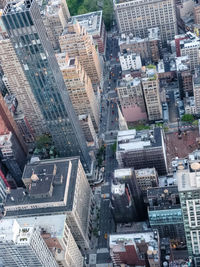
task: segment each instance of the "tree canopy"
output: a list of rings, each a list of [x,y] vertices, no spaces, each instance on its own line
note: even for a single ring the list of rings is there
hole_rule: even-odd
[[[84,14],[86,13],[95,11],[100,10],[99,6],[97,4],[98,1],[96,0],[67,0],[67,2],[70,13],[72,16],[77,15]],[[112,0],[103,0],[103,17],[106,28],[108,30],[111,28],[113,19],[113,5]]]
[[[193,122],[194,120],[194,116],[191,114],[184,114],[181,119],[182,121],[187,122]]]

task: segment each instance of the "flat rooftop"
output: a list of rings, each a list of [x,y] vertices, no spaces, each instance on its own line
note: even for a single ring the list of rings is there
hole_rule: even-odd
[[[143,169],[135,170],[136,177],[141,177],[146,176],[144,177],[148,176],[157,175],[156,169],[154,168],[145,168]]]
[[[137,131],[135,129],[131,130],[121,131],[118,132],[117,143],[117,151],[127,151],[142,150],[144,149],[162,146],[162,136],[161,129],[157,127],[152,131],[148,130],[140,131],[135,132]]]
[[[123,195],[125,192],[125,184],[119,184],[115,185],[117,184],[112,184],[111,189],[112,194],[119,195]]]
[[[170,186],[168,187],[160,187],[152,188],[147,190],[147,197],[149,201],[149,210],[158,210],[180,208],[180,201],[178,191],[178,187],[176,186]]]
[[[131,86],[129,87],[139,86],[137,85],[141,84],[141,79],[137,78],[134,78],[134,79],[131,77],[126,75],[124,78],[117,81],[117,86],[118,88],[122,87],[126,87]]]
[[[85,29],[89,34],[94,35],[100,34],[101,30],[102,16],[102,11],[96,11],[94,12],[88,13],[72,17],[72,21],[78,21],[81,26],[85,28]]]
[[[35,0],[19,0],[21,1],[17,1],[9,3],[5,6],[4,10],[3,15],[12,14],[23,12],[29,10],[33,2],[33,1],[37,1]]]
[[[37,161],[26,165],[24,171],[22,179],[27,187],[25,188],[21,188],[13,189],[8,196],[6,202],[5,207],[6,217],[12,216],[16,217],[19,216],[23,217],[24,216],[43,214],[48,214],[54,212],[64,212],[72,209],[78,167],[79,161],[79,157],[74,157],[72,158],[64,158],[58,159]]]
[[[44,232],[51,234],[51,237],[62,237],[64,233],[64,229],[66,217],[67,216],[61,214],[59,215],[40,216],[34,217],[19,218],[13,219],[2,219],[0,223],[0,241],[1,239],[1,234],[8,232],[11,233],[12,231],[11,229],[15,222],[21,227],[31,227],[43,229]]]
[[[147,243],[154,248],[154,250],[158,249],[158,243],[157,238],[158,238],[156,230],[155,232],[150,231],[152,230],[148,230],[146,231],[134,233],[120,234],[112,234],[110,235],[109,244],[110,248],[114,248],[117,245],[127,246],[130,245],[136,245],[136,243],[140,243],[144,242]]]
[[[114,172],[114,177],[117,178],[123,178],[129,176],[131,176],[133,172],[134,171],[130,168],[124,168],[122,169],[116,169]]]

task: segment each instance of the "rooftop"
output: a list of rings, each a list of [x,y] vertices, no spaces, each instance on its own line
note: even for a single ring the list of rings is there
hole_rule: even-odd
[[[119,195],[123,195],[125,191],[125,184],[112,184],[111,189],[112,194]]]
[[[132,176],[133,170],[130,168],[125,168],[121,169],[116,169],[114,172],[114,177],[117,178],[124,178],[128,176],[128,177],[131,176]]]
[[[176,57],[176,65],[177,71],[181,71],[188,70],[189,68],[189,60],[188,56],[183,56],[181,57]]]
[[[140,244],[148,245],[148,247],[144,246],[146,247],[146,251],[147,253],[151,253],[147,255],[152,255],[152,253],[155,257],[155,259],[157,258],[159,253],[158,242],[158,236],[157,231],[152,232],[152,230],[148,230],[144,231],[135,233],[119,234],[110,234],[109,245],[111,249],[111,250],[120,252],[121,251],[125,251],[125,247],[130,246],[135,246],[136,250],[140,255],[140,250],[137,246]]]
[[[199,190],[200,188],[200,151],[198,150],[190,154],[189,153],[188,159],[178,159],[173,161],[172,164],[173,167],[176,168],[176,173],[175,171],[174,175],[176,178],[178,186],[178,190],[181,192],[188,191]]]
[[[168,187],[162,187],[152,188],[147,190],[147,196],[149,203],[149,210],[158,210],[176,208],[180,208],[180,201],[179,197],[178,190],[177,186],[172,186]]]
[[[196,46],[200,46],[200,40],[195,34],[191,32],[187,32],[185,35],[187,38],[188,39],[180,40],[180,47],[181,49],[186,48],[188,48]]]
[[[22,178],[26,186],[26,189],[22,188],[13,189],[8,196],[5,206],[6,216],[15,216],[13,217],[21,216],[21,217],[30,215],[29,214],[37,216],[39,214],[48,214],[52,212],[62,212],[67,211],[72,209],[74,193],[76,181],[79,160],[78,156],[73,158],[67,158],[48,160],[37,161],[26,165],[24,171]]]
[[[136,177],[141,177],[146,176],[157,175],[156,169],[154,168],[145,168],[143,169],[135,170]]]
[[[9,3],[5,6],[4,10],[3,15],[10,14],[18,13],[23,12],[29,10],[34,0],[19,0],[21,1],[11,2]]]
[[[100,35],[101,30],[102,16],[102,11],[96,11],[94,12],[88,13],[76,16],[73,16],[72,20],[74,21],[78,21],[81,26],[83,26],[88,33],[94,35]]]
[[[142,81],[138,78],[132,78],[132,76],[127,74],[123,79],[117,81],[117,87],[131,87],[138,86],[141,82]]]
[[[141,150],[156,147],[162,146],[161,129],[157,127],[152,131],[150,130],[137,131],[137,133],[135,129],[131,130],[121,131],[118,132],[117,143],[117,151],[130,151]]]
[[[12,231],[12,227],[16,224],[18,224],[20,228],[26,227],[30,227],[39,228],[43,230],[41,231],[51,234],[51,237],[61,237],[63,236],[65,223],[66,215],[60,215],[62,214],[58,215],[41,216],[33,217],[20,218],[12,219],[4,219],[0,221],[0,241],[1,239],[1,234],[9,232],[10,235]]]
[[[121,35],[118,42],[120,44],[118,45],[127,44],[141,43],[155,40],[159,40],[160,39],[160,35],[159,28],[157,27],[154,28],[149,28],[148,31],[148,36],[147,38],[143,38],[143,39],[138,37],[134,37],[134,35],[132,33],[126,34],[125,33],[121,34]]]

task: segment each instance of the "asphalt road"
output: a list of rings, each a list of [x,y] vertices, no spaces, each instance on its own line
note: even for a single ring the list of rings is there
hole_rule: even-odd
[[[178,110],[175,102],[174,93],[171,89],[169,92],[168,90],[169,100],[168,104],[169,110],[169,120],[171,123],[176,122],[177,122],[178,114]]]
[[[105,142],[111,142],[106,146],[105,167],[105,182],[101,188],[101,204],[99,224],[100,236],[98,242],[98,248],[107,248],[108,246],[109,233],[115,232],[115,224],[112,215],[110,205],[110,200],[111,184],[113,176],[114,169],[118,168],[117,167],[117,162],[115,158],[115,153],[113,150],[113,143],[115,142],[118,128],[119,128],[118,123],[117,97],[117,94],[115,90],[118,77],[121,75],[121,68],[119,63],[117,59],[119,48],[117,39],[113,38],[108,38],[107,49],[106,55],[108,62],[107,66],[107,70],[104,77],[104,88],[102,97],[101,108],[101,128],[100,126],[101,135],[103,135]],[[112,57],[109,56],[112,54]]]

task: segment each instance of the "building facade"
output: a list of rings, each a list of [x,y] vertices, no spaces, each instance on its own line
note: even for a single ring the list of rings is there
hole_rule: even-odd
[[[70,18],[70,15],[66,1],[62,0],[56,1],[52,0],[54,1],[48,1],[47,5],[43,8],[42,9],[42,13],[41,11],[43,21],[47,34],[48,38],[52,45],[55,50],[60,48],[59,47],[59,37],[62,33],[63,29],[66,27],[67,23]]]
[[[75,156],[80,155],[84,167],[89,173],[91,168],[91,159],[89,155],[84,136],[66,89],[65,91],[65,86],[64,81],[55,57],[53,49],[50,43],[46,37],[46,33],[45,29],[37,2],[33,0],[29,1],[24,0],[24,2],[8,4],[5,8],[2,18],[7,31],[17,55],[18,59],[22,66],[32,92],[36,100],[43,117],[42,123],[46,124],[47,128],[51,135],[54,143],[61,156]],[[23,15],[27,13],[27,18]],[[17,19],[19,19],[19,24]]]
[[[135,174],[138,184],[140,188],[146,196],[147,193],[147,190],[153,187],[157,187],[158,185],[158,176],[157,172],[155,168],[147,168],[143,169],[135,170]]]
[[[177,168],[176,175],[177,182],[180,199],[182,213],[186,239],[187,248],[189,257],[192,261],[195,267],[200,265],[200,205],[200,189],[199,191],[200,185],[199,181],[200,173],[200,158],[198,153],[195,157],[191,156],[188,161],[183,161],[183,164],[179,164]]]
[[[186,39],[181,40],[180,43],[180,52],[181,56],[188,56],[189,60],[189,66],[191,71],[193,71],[199,66],[200,62],[199,47],[200,49],[200,40],[194,33],[188,32],[186,34]]]
[[[161,267],[160,255],[159,242],[159,237],[157,231],[153,232],[148,229],[148,230],[141,232],[125,234],[111,234],[110,236],[109,245],[110,249],[110,253],[114,266],[120,266],[124,264],[127,264],[131,266],[140,266]]]
[[[194,76],[193,77],[193,92],[194,96],[195,112],[196,114],[200,114],[200,81],[199,72],[197,69],[196,72]]]
[[[14,218],[31,217],[48,215],[65,214],[66,216],[66,222],[78,246],[84,251],[90,247],[91,225],[91,214],[93,206],[93,199],[91,190],[84,170],[78,157],[71,158],[67,158],[37,161],[33,163],[27,164],[24,170],[22,179],[26,188],[20,188],[12,190],[11,191],[5,205],[5,219]]]
[[[153,133],[147,130],[141,131],[136,132],[136,130],[118,131],[117,143],[116,158],[118,162],[120,168],[135,168],[133,169],[151,168],[155,167],[155,168],[159,175],[163,175],[167,173],[167,169],[166,152],[164,138],[163,133],[161,128],[154,128]]]
[[[99,53],[103,54],[105,53],[106,45],[106,31],[102,15],[102,10],[98,11],[97,11],[80,15],[76,16],[73,16],[73,21],[78,21],[81,26],[85,28],[89,35],[90,34],[93,38],[94,42],[98,47],[98,49]]]
[[[148,31],[148,37],[144,38],[134,37],[132,33],[128,34],[121,34],[121,36],[118,42],[120,49],[121,53],[125,51],[125,50],[133,53],[140,54],[141,59],[143,64],[147,62],[148,61],[156,62],[157,63],[160,59],[161,53],[160,48],[161,50],[161,44],[159,28],[149,28]]]
[[[114,0],[114,8],[117,22],[120,33],[133,33],[134,36],[138,36],[143,38],[147,36],[147,32],[149,27],[159,27],[162,42],[166,42],[168,40],[172,40],[177,33],[177,29],[176,14],[175,4],[174,0],[169,0],[165,1],[161,0],[155,1],[156,0],[151,0],[147,2],[143,0],[137,1],[138,2],[132,0],[128,1],[122,0],[124,1]]]
[[[11,219],[4,219],[3,222],[5,224],[10,224],[14,221],[19,224],[19,226],[33,227],[37,229],[42,238],[46,244],[49,250],[53,256],[57,263],[57,266],[68,267],[72,267],[83,266],[83,258],[79,249],[73,237],[69,228],[66,223],[66,215],[60,215],[56,215],[40,216],[35,217],[31,217]]]
[[[144,78],[142,78],[142,84],[143,90],[146,106],[148,117],[149,121],[153,121],[162,119],[162,109],[160,97],[159,82],[157,73],[155,69],[156,68],[148,68],[148,66],[144,75]]]
[[[78,22],[74,23],[68,23],[67,27],[63,32],[59,39],[61,50],[62,52],[66,52],[67,53],[69,57],[75,57],[77,56],[79,61],[90,78],[92,83],[95,84],[99,84],[101,79],[102,71],[98,53],[95,48],[92,38],[83,27],[80,26]]]
[[[119,57],[120,62],[122,70],[122,71],[131,70],[137,70],[141,69],[142,65],[142,64],[141,60],[140,55],[131,53],[129,52],[124,52],[123,54],[121,53]]]
[[[74,109],[77,115],[77,116],[86,114],[90,114],[95,130],[98,132],[99,124],[99,107],[92,85],[91,81],[80,62],[79,63],[78,57],[73,58],[69,58],[66,53],[61,53],[56,56],[58,61],[68,93]]]
[[[198,4],[197,3],[194,7],[194,23],[196,24],[200,24],[200,5]]]
[[[37,103],[34,95],[31,89],[30,85],[18,58],[15,50],[10,39],[4,39],[0,41],[0,53],[1,65],[6,76],[9,86],[10,93],[16,97],[18,101],[18,109],[23,111],[32,129],[34,134],[37,136],[41,135],[42,133],[46,131],[46,126],[44,122],[44,118]]]
[[[152,188],[147,190],[147,196],[149,204],[148,210],[149,220],[152,229],[157,229],[159,233],[160,238],[165,238],[169,237],[172,243],[176,244],[178,246],[186,242],[185,238],[184,227],[179,197],[178,190],[177,186],[170,186],[166,188],[162,187]]]
[[[141,80],[138,78],[134,78],[134,79],[130,76],[126,75],[122,80],[118,80],[116,89],[118,95],[121,108],[123,115],[127,123],[138,121],[146,121],[147,119],[147,115],[145,103],[142,86]]]
[[[16,267],[20,266],[27,267],[36,267],[34,266],[43,267],[57,267],[58,265],[55,260],[41,236],[37,228],[32,227],[20,226],[15,219],[9,222],[7,221],[1,221],[0,232],[0,256],[3,266],[11,266]]]

